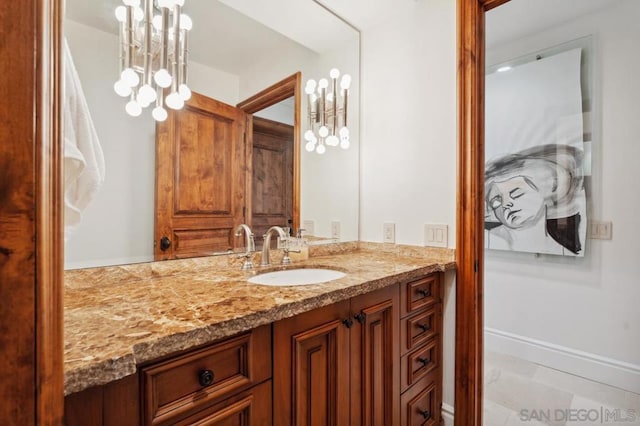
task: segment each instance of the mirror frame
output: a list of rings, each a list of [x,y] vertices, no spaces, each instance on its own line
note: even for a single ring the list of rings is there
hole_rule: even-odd
[[[456,261],[457,267],[456,278],[455,397],[454,422],[456,426],[482,426],[483,402],[483,291],[484,265],[484,91],[485,67],[485,12],[508,2],[510,0],[458,0],[457,46],[458,54],[458,173]]]

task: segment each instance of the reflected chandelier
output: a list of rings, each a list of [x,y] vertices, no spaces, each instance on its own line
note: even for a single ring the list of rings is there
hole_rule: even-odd
[[[304,135],[306,142],[305,149],[310,152],[315,151],[319,154],[324,154],[327,146],[335,147],[339,145],[344,149],[348,149],[350,145],[350,137],[347,122],[348,93],[351,82],[351,76],[347,74],[343,75],[340,81],[340,93],[338,93],[338,80],[341,72],[335,68],[330,71],[331,85],[329,90],[329,81],[324,78],[317,83],[312,79],[306,83],[305,91],[308,97],[308,129]]]
[[[118,95],[130,98],[125,108],[128,114],[135,117],[142,113],[142,109],[154,104],[152,115],[156,121],[165,121],[168,115],[164,105],[178,111],[191,96],[191,91],[187,85],[188,57],[188,33],[192,27],[191,18],[181,12],[185,0],[155,0],[143,0],[142,8],[139,0],[123,0],[124,5],[116,8],[115,15],[120,24],[120,78],[114,85],[114,90]]]

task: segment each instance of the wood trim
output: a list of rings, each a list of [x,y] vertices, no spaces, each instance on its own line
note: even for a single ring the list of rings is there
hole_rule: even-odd
[[[252,114],[275,104],[294,95],[294,137],[293,166],[293,220],[292,229],[295,230],[301,228],[300,213],[301,196],[300,192],[301,184],[300,180],[301,172],[301,143],[300,139],[301,127],[301,87],[302,75],[300,71],[265,89],[253,96],[237,104],[237,107],[249,114]],[[248,184],[247,189],[247,194],[251,194],[251,174],[247,179]],[[247,150],[253,150],[252,139],[248,138]],[[250,216],[250,202],[246,204]]]
[[[457,265],[456,306],[455,385],[455,425],[465,426],[482,425],[483,371],[483,307],[484,201],[484,72],[485,64],[484,39],[485,12],[505,3],[509,0],[458,0],[458,190],[456,259]]]
[[[62,269],[62,173],[61,104],[61,42],[62,2],[57,0],[32,2],[9,2],[0,7],[0,55],[11,60],[0,61],[0,71],[4,77],[0,82],[0,113],[4,124],[0,130],[0,284],[0,298],[3,302],[0,311],[0,357],[5,361],[0,376],[0,418],[7,424],[23,424],[54,425],[62,423],[63,408]]]

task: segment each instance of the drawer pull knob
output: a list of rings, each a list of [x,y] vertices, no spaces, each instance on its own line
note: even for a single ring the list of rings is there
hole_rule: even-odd
[[[198,374],[199,384],[204,387],[210,386],[213,383],[214,379],[214,374],[211,370],[205,369],[206,370],[201,370]]]
[[[351,328],[353,324],[353,320],[349,318],[347,318],[342,321],[342,322],[347,328]]]
[[[418,289],[417,292],[421,295],[426,298],[431,296],[431,291],[429,290],[422,289]]]
[[[432,327],[428,324],[417,324],[417,327],[421,328],[423,331],[424,332],[429,331],[431,328]]]
[[[428,410],[419,410],[419,412],[423,417],[426,421],[427,420],[431,418],[431,412]]]
[[[420,358],[416,359],[425,366],[431,362],[431,360],[427,358],[420,357]]]
[[[366,320],[366,314],[363,312],[354,315],[354,317],[360,324],[363,324]]]

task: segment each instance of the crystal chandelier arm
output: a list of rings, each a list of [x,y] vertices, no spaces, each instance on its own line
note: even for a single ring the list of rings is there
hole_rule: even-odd
[[[134,38],[134,21],[133,16],[134,12],[132,6],[126,6],[126,15],[124,37],[124,45],[125,49],[124,62],[124,69],[133,68],[134,58],[133,40]]]
[[[188,84],[188,39],[187,40],[188,34],[188,30],[182,30],[181,43],[181,47],[180,52],[181,50],[180,71],[180,84]]]
[[[169,10],[164,6],[161,10],[162,23],[161,28],[161,34],[160,41],[161,39],[160,54],[160,69],[168,70],[168,41],[169,33],[168,35],[169,19]]]
[[[181,6],[175,3],[173,14],[173,40],[174,46],[173,53],[172,82],[171,91],[174,93],[178,91],[180,68],[179,64],[180,58],[180,34],[181,36],[180,24]]]
[[[348,99],[348,89],[342,89],[343,106],[342,107],[342,122],[343,127],[347,127],[347,119]]]
[[[337,88],[337,76],[332,79],[332,97],[331,108],[332,130],[331,135],[336,135],[337,133],[338,116],[337,109],[338,105]]]

